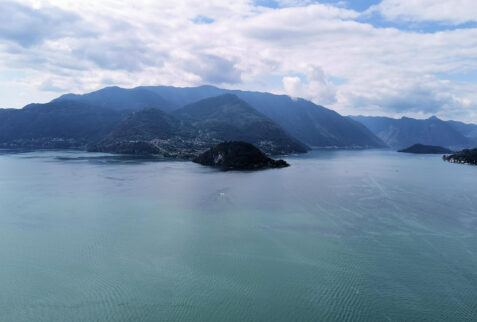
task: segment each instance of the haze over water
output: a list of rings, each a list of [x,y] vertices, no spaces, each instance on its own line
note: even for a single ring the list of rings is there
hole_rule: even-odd
[[[290,168],[257,172],[220,172],[188,162],[156,161],[70,151],[44,151],[19,153],[1,152],[0,160],[0,321],[160,321],[211,321],[412,320],[476,320],[477,314],[477,167],[446,163],[438,156],[415,156],[386,151],[314,151],[306,155],[287,158]]]

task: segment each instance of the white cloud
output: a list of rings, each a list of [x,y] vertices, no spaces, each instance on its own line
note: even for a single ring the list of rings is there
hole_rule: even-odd
[[[284,1],[279,9],[253,6],[253,1],[191,0],[172,1],[132,0],[1,0],[0,7],[19,8],[12,16],[16,16],[15,27],[0,27],[0,77],[3,69],[27,76],[17,80],[13,75],[0,81],[26,95],[18,95],[16,106],[57,96],[53,90],[84,92],[114,84],[120,86],[159,85],[193,86],[208,83],[251,90],[264,79],[279,79],[272,85],[261,89],[307,98],[345,114],[383,114],[418,113],[477,120],[476,82],[441,81],[440,75],[477,71],[477,28],[449,30],[432,33],[418,33],[389,28],[378,28],[356,20],[361,14],[350,9],[300,1]],[[443,5],[443,1],[433,1],[435,6],[411,6],[413,2],[385,0],[378,8],[391,19],[403,19],[402,11],[408,14],[407,19],[425,19],[437,21],[466,21],[471,17],[456,9],[445,18],[438,4]],[[345,84],[335,85],[329,80],[333,77],[347,79]],[[462,0],[467,13],[472,12],[471,3]],[[53,23],[61,24],[61,31],[50,28]],[[11,104],[14,100],[10,97],[0,105]],[[196,17],[208,17],[206,23]]]
[[[88,36],[93,36],[88,30],[87,26],[81,24],[81,19],[77,14],[51,6],[37,9],[11,1],[5,1],[0,4],[0,21],[3,21],[0,25],[0,38],[12,43],[18,44],[24,47],[29,47],[40,43],[46,39],[54,39],[61,38],[73,35],[77,37]]]
[[[336,89],[334,85],[329,82],[323,70],[319,67],[312,67],[306,76],[306,81],[302,81],[299,77],[293,76],[292,77],[288,76],[283,78],[283,86],[286,93],[293,97],[300,97],[311,100],[317,104],[324,105],[328,105],[336,103]]]

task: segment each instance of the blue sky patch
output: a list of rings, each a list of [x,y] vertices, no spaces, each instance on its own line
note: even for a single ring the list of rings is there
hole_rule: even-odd
[[[471,70],[464,72],[460,73],[442,74],[436,74],[437,77],[442,80],[446,80],[458,82],[476,82],[477,84],[477,70]]]
[[[332,83],[337,86],[343,85],[343,84],[347,83],[347,79],[339,77],[331,76],[327,79]]]
[[[192,21],[197,24],[210,24],[214,23],[215,20],[206,16],[198,15],[200,16],[195,17]]]

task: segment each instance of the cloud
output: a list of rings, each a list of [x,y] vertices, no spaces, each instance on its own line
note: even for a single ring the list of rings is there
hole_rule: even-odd
[[[28,47],[39,44],[47,39],[53,39],[72,35],[79,36],[89,34],[89,31],[79,29],[77,24],[80,19],[77,14],[59,9],[55,7],[47,7],[40,9],[35,9],[9,0],[0,2],[0,21],[3,21],[0,25],[0,37],[8,41],[16,43],[24,47]]]
[[[433,114],[438,112],[443,109],[451,107],[461,107],[462,103],[450,93],[450,89],[444,84],[437,82],[417,82],[411,83],[399,83],[392,87],[376,87],[375,91],[360,95],[349,95],[350,103],[355,106],[368,106],[373,105],[383,111],[395,113],[418,112],[426,114]]]
[[[443,22],[453,24],[460,24],[473,21],[477,21],[477,2],[474,0],[422,0],[418,1],[412,0],[384,0],[380,3],[370,8],[367,12],[380,12],[387,20],[420,21],[432,21]]]
[[[344,89],[337,94],[341,103],[348,106],[352,106],[351,110],[345,114],[379,115],[400,117],[405,116],[422,118],[437,115],[445,119],[457,119],[469,121],[477,116],[477,110],[475,104],[477,97],[477,84],[461,83],[454,83],[431,76],[422,76],[414,79],[396,79],[388,84],[384,81],[376,80],[366,86],[358,84],[349,84],[343,85]]]
[[[39,86],[40,90],[47,92],[57,92],[55,93],[63,92],[67,89],[59,85],[52,79],[47,79]]]
[[[186,62],[186,66],[187,70],[199,76],[202,82],[213,84],[236,84],[241,82],[241,73],[235,66],[235,62],[213,55],[203,54],[198,56],[193,60]]]
[[[334,85],[328,81],[328,79],[321,67],[312,67],[306,77],[306,81],[302,81],[302,79],[298,77],[290,77],[288,76],[283,78],[284,91],[293,97],[300,97],[308,99],[320,105],[327,105],[336,103],[336,89]]]
[[[477,119],[476,81],[444,81],[447,75],[463,74],[470,70],[477,70],[477,28],[466,26],[425,33],[374,26],[371,18],[363,22],[361,13],[351,9],[305,0],[261,1],[265,6],[254,5],[254,1],[192,0],[171,1],[129,0],[10,0],[0,2],[0,39],[0,73],[4,70],[13,71],[8,75],[28,75],[27,80],[9,76],[8,85],[25,94],[18,97],[16,106],[57,96],[53,89],[84,93],[112,84],[127,87],[154,85],[194,86],[208,83],[242,89],[266,90],[307,98],[345,114],[365,114],[435,113],[441,116]],[[474,19],[472,3],[464,0],[452,10],[444,11],[447,2],[436,0],[418,7],[411,1],[384,0],[372,9],[390,20],[421,21],[456,24]],[[329,79],[346,79],[346,82],[333,84]]]
[[[80,60],[88,60],[92,62],[101,69],[114,70],[124,70],[130,72],[140,71],[146,66],[160,64],[160,58],[163,58],[163,54],[157,55],[154,59],[148,55],[148,50],[147,45],[138,40],[128,39],[127,38],[122,40],[118,39],[117,41],[92,39],[73,49],[72,54]]]

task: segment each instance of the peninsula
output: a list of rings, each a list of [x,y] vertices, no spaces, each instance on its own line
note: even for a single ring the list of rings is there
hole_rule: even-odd
[[[446,154],[453,153],[453,151],[443,147],[439,146],[427,145],[419,144],[415,144],[405,149],[399,150],[398,152],[406,153],[423,154]]]
[[[448,155],[444,155],[443,158],[446,161],[453,163],[468,164],[477,165],[477,148],[473,148],[475,149],[465,149],[454,154]]]
[[[211,148],[194,159],[193,162],[203,165],[215,167],[224,170],[258,170],[270,168],[279,168],[288,167],[289,165],[285,160],[274,160],[268,157],[261,151],[253,145],[249,143],[237,141],[230,141],[221,143]]]

